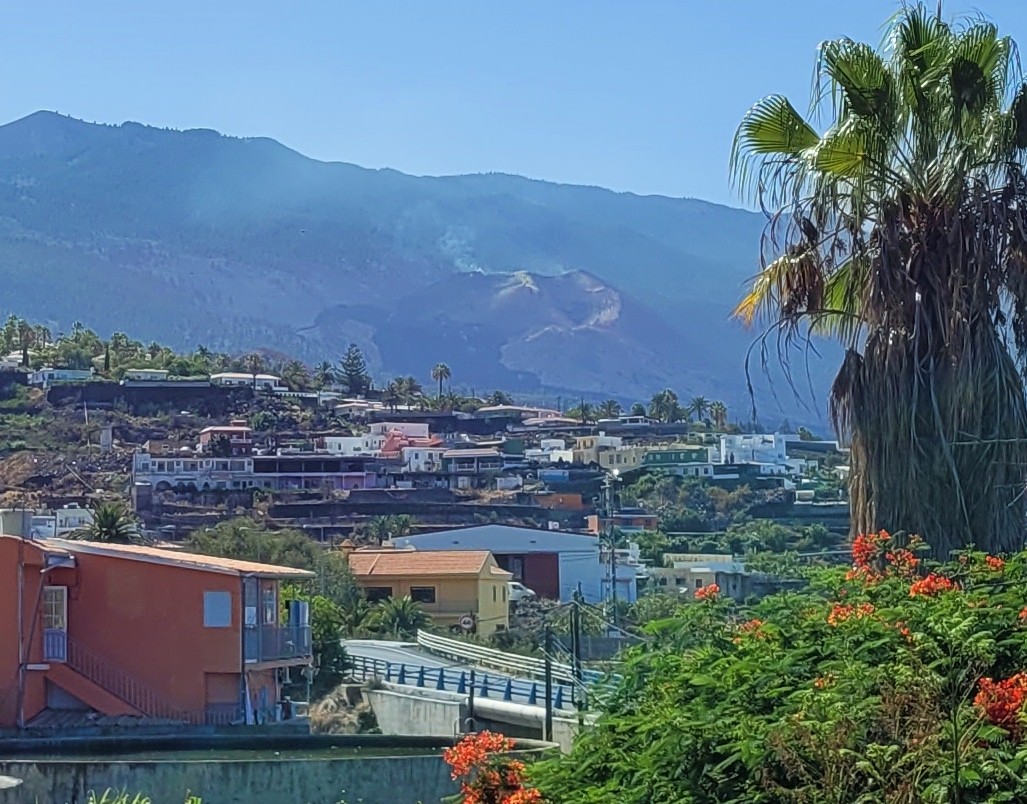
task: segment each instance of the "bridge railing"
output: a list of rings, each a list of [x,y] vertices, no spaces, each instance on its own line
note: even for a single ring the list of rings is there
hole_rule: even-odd
[[[545,706],[545,685],[540,681],[518,682],[508,677],[489,676],[487,672],[473,674],[466,669],[429,667],[417,664],[392,662],[372,657],[350,655],[352,674],[362,680],[376,678],[396,684],[469,695],[472,689],[476,696],[520,703],[535,706]],[[562,683],[553,686],[553,708],[559,710],[572,707],[572,697],[570,688]]]
[[[538,679],[545,679],[545,661],[538,658],[509,653],[486,647],[448,638],[421,630],[417,634],[418,645],[434,654],[456,660],[493,668],[509,675]],[[551,667],[554,680],[569,684],[574,684],[573,670],[569,664],[553,662]],[[582,681],[587,684],[595,684],[604,679],[603,674],[593,670],[582,670]]]

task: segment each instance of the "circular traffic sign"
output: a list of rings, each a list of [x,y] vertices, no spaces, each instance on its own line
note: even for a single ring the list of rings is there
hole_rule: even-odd
[[[460,627],[466,630],[471,630],[474,626],[474,618],[471,614],[467,614],[460,617],[459,623]]]

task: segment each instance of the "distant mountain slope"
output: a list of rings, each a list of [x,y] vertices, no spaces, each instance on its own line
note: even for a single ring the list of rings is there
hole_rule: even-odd
[[[269,139],[232,139],[207,130],[169,131],[132,123],[104,127],[41,111],[0,128],[0,273],[6,309],[66,327],[78,318],[105,332],[121,329],[184,346],[206,345],[235,350],[267,345],[312,360],[338,356],[351,340],[362,344],[381,377],[401,372],[424,376],[437,360],[449,362],[460,385],[641,397],[663,386],[743,402],[742,358],[752,337],[726,318],[745,280],[754,272],[762,219],[755,214],[694,200],[636,196],[597,188],[559,185],[500,174],[432,178],[311,160]]]

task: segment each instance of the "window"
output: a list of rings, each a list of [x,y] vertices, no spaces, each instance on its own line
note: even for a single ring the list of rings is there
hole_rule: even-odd
[[[702,579],[696,579],[695,582],[695,588],[698,589],[702,588],[703,584],[703,583]]]
[[[61,586],[45,586],[43,601],[43,619],[44,629],[65,630],[67,626],[67,587]]]
[[[375,602],[386,599],[391,597],[393,593],[392,587],[367,587],[365,590],[366,597],[369,602]]]
[[[507,589],[505,585],[502,588],[502,599],[504,603],[507,602]]]
[[[436,602],[436,591],[435,587],[411,587],[410,592],[410,597],[414,602],[432,604]]]
[[[264,612],[263,623],[270,624],[277,622],[277,603],[275,590],[271,588],[263,590],[263,604]]]
[[[227,628],[231,626],[231,593],[226,591],[204,591],[204,628]]]
[[[497,603],[497,590],[495,586],[494,585],[492,589],[493,595],[493,601]]]

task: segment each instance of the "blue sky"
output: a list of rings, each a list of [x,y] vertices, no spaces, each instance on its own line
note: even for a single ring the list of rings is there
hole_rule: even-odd
[[[43,108],[98,122],[136,121],[176,128],[207,127],[238,136],[271,136],[310,156],[425,174],[502,171],[558,181],[591,184],[637,192],[697,197],[738,205],[726,173],[730,139],[745,108],[764,94],[781,91],[806,104],[817,42],[840,35],[879,42],[881,24],[898,6],[891,0],[790,0],[771,4],[754,0],[463,0],[323,0],[316,2],[265,0],[45,0],[7,4],[0,32],[0,120],[9,121]],[[979,9],[1027,47],[1027,2],[1008,0],[972,3],[946,0],[946,15]]]

